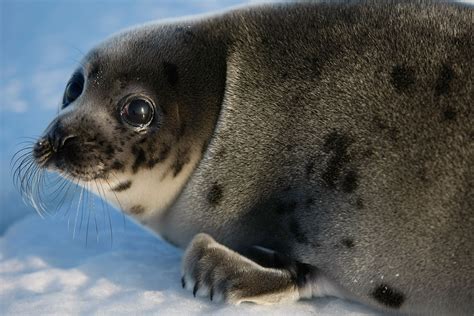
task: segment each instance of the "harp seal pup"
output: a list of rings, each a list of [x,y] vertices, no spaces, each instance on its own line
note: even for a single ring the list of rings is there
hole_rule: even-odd
[[[100,194],[170,242],[186,249],[183,260],[183,286],[198,294],[232,303],[249,302],[268,304],[332,294],[388,311],[411,314],[470,314],[474,309],[473,289],[474,203],[473,180],[474,28],[472,7],[458,4],[412,4],[392,2],[371,4],[309,3],[279,4],[242,8],[196,19],[144,25],[115,35],[92,50],[71,77],[64,94],[63,108],[34,147],[33,155],[40,167],[55,170],[84,184],[95,182],[105,186]]]

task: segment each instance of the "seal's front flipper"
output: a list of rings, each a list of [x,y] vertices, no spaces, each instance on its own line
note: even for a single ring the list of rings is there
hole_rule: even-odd
[[[193,295],[208,296],[212,299],[223,300],[235,304],[243,302],[251,302],[265,305],[283,302],[294,301],[306,296],[303,292],[309,291],[303,281],[296,276],[294,271],[284,268],[271,268],[263,266],[218,243],[207,234],[197,234],[184,254],[182,270],[183,274],[183,286],[193,290]]]

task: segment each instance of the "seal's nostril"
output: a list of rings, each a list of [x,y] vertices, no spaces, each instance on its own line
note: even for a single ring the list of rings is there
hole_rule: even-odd
[[[64,137],[63,137],[60,144],[60,147],[63,147],[66,143],[66,142],[71,140],[77,137],[74,135],[68,135]]]
[[[62,148],[66,143],[68,141],[76,137],[76,136],[67,132],[62,125],[58,121],[51,129],[48,133],[46,137],[53,151],[56,152]]]

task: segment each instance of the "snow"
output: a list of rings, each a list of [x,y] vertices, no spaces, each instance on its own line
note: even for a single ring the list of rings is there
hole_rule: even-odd
[[[35,214],[27,216],[11,225],[0,239],[0,315],[87,314],[115,314],[204,315],[288,315],[292,314],[305,315],[376,315],[373,311],[359,305],[332,298],[306,300],[284,305],[262,306],[251,304],[243,304],[236,306],[212,302],[205,298],[194,298],[190,292],[180,288],[180,262],[182,251],[171,246],[154,235],[126,219],[118,212],[112,214],[112,240],[109,231],[97,234],[91,232],[94,225],[90,225],[87,244],[85,240],[86,228],[85,224],[77,235],[73,238],[73,227],[69,219],[63,216],[42,219]]]

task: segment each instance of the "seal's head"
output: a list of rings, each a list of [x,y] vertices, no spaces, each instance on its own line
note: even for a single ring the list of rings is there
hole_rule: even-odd
[[[100,184],[104,191],[99,193],[135,215],[144,217],[167,207],[180,191],[201,156],[215,125],[223,95],[225,79],[225,64],[219,40],[209,32],[205,32],[198,22],[192,26],[179,24],[165,25],[148,25],[116,35],[91,51],[71,77],[65,89],[61,110],[35,145],[33,151],[34,158],[39,166],[56,172],[83,185],[89,183]],[[97,185],[92,185],[88,188],[99,190]]]

